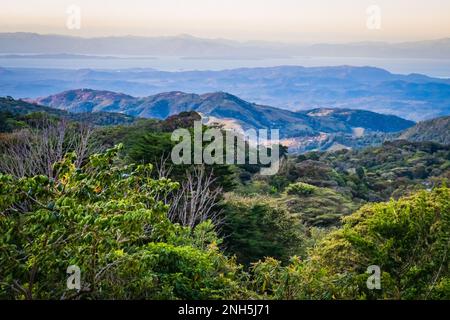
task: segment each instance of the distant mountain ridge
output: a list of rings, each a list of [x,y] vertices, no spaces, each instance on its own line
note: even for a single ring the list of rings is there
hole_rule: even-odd
[[[239,97],[247,101],[274,106],[292,111],[326,108],[359,109],[385,114],[392,114],[409,120],[420,121],[450,115],[450,79],[431,78],[420,74],[403,75],[393,74],[380,68],[343,66],[337,67],[317,67],[309,68],[294,66],[284,66],[269,68],[247,68],[218,71],[165,72],[151,69],[102,70],[85,69],[77,70],[6,68],[0,69],[0,95],[10,95],[16,98],[28,97],[33,98],[51,95],[75,88],[87,88],[124,93],[128,95],[145,97],[163,92],[179,91],[196,93],[224,91]]]
[[[20,33],[0,33],[0,53],[15,54],[53,54],[57,53],[72,54],[107,55],[153,55],[199,57],[260,58],[275,58],[295,56],[320,57],[373,57],[447,59],[450,55],[450,38],[424,41],[395,43],[379,42],[363,42],[332,44],[323,43],[315,44],[304,44],[248,41],[242,42],[224,39],[208,39],[186,35],[152,37],[126,36],[87,38],[59,35],[49,35],[19,32]]]
[[[323,132],[328,133],[341,133],[352,134],[355,128],[359,128],[369,131],[392,132],[401,131],[414,125],[414,122],[394,116],[378,114],[369,111],[342,109],[318,109],[295,112],[248,102],[228,93],[222,92],[209,93],[200,95],[180,92],[168,92],[146,97],[137,98],[125,94],[87,89],[67,91],[47,97],[31,100],[35,103],[72,112],[111,112],[122,113],[137,117],[164,119],[172,115],[185,111],[195,111],[205,116],[223,120],[232,120],[244,129],[253,128],[259,129],[264,128],[280,129],[281,135],[286,138],[304,136],[316,136]]]

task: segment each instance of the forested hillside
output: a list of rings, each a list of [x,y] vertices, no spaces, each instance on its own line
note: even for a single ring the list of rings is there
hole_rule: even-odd
[[[0,132],[9,131],[22,127],[34,117],[39,117],[39,113],[44,113],[53,117],[66,119],[72,121],[88,123],[94,125],[114,125],[130,123],[134,121],[134,117],[122,114],[106,112],[99,112],[95,114],[89,113],[72,113],[65,111],[30,103],[20,100],[16,100],[9,97],[0,97]]]
[[[99,123],[39,109],[35,111],[36,106],[4,99],[1,103],[9,105],[8,116],[2,118],[2,132],[0,136],[0,277],[0,298],[5,299],[450,299],[449,247],[450,231],[450,146],[431,142],[390,141],[379,147],[292,155],[282,151],[282,167],[276,176],[259,175],[260,165],[171,165],[169,154],[173,147],[171,132],[178,127],[192,130],[193,122],[201,117],[195,112],[185,112],[165,120],[130,119],[118,125],[109,120]],[[82,288],[78,291],[67,290],[65,269],[72,264],[81,268]],[[369,290],[366,284],[368,267],[374,265],[381,268],[381,290]],[[338,113],[334,117],[349,116]]]
[[[410,197],[385,203],[367,205],[352,215],[345,218],[343,227],[318,237],[301,238],[303,249],[293,247],[283,254],[295,254],[287,264],[270,257],[254,262],[246,273],[221,247],[221,241],[209,219],[192,226],[183,225],[169,218],[168,213],[172,204],[164,204],[162,200],[181,185],[166,179],[151,179],[152,165],[124,166],[117,163],[119,147],[102,154],[93,154],[85,165],[76,170],[75,154],[69,154],[53,168],[59,172],[52,180],[43,175],[19,179],[0,174],[0,221],[1,267],[0,297],[12,299],[77,299],[82,298],[137,299],[224,299],[249,298],[280,299],[429,299],[450,299],[448,260],[450,226],[450,193],[447,187],[437,188],[431,192],[423,191]],[[264,247],[265,242],[258,242],[265,256],[280,254],[280,249],[286,250],[283,238],[300,231],[280,212],[271,212],[260,203],[253,210],[278,227],[266,236],[270,247]],[[64,271],[68,265],[77,265],[83,270],[82,287],[78,292],[67,291]],[[376,264],[382,269],[382,289],[373,291],[366,287],[366,267]],[[248,230],[247,242],[256,230]],[[259,252],[250,247],[252,255]],[[268,227],[250,224],[249,227]]]
[[[450,117],[440,117],[432,120],[421,122],[411,128],[410,128],[401,134],[400,138],[412,141],[432,141],[437,143],[446,144],[446,145],[450,144]]]
[[[363,110],[339,109],[330,109],[326,108],[295,112],[249,102],[226,92],[214,92],[201,95],[176,91],[161,93],[146,97],[134,97],[120,93],[87,89],[71,90],[46,97],[30,100],[41,105],[76,113],[83,112],[118,112],[138,117],[163,119],[184,111],[193,111],[220,119],[233,119],[245,128],[254,128],[275,127],[287,130],[281,134],[292,137],[295,131],[303,133],[316,130],[324,132],[342,132],[350,133],[352,128],[363,128],[369,130],[383,132],[397,132],[413,126],[414,122],[395,116],[382,114]]]

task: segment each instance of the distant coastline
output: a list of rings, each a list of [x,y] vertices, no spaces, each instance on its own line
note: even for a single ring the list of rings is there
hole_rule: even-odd
[[[147,56],[113,56],[95,55],[73,54],[61,53],[59,54],[0,54],[0,59],[60,59],[72,59],[77,60],[91,59],[112,60],[121,59],[142,60],[154,60],[158,59],[157,57]]]

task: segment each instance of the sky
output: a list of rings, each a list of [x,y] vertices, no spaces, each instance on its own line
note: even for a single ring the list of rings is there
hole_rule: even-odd
[[[242,41],[250,40],[288,42],[340,42],[363,41],[389,41],[393,42],[423,40],[450,37],[450,0],[257,0],[17,0],[0,0],[0,32],[34,32],[46,34],[60,34],[90,37],[118,35],[157,36],[165,36],[185,34],[209,38],[223,38]],[[67,28],[67,22],[70,17],[66,10],[73,5],[80,9],[80,28]]]

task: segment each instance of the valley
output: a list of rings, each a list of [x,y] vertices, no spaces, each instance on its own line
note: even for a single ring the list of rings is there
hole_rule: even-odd
[[[216,71],[187,71],[169,72],[143,68],[127,69],[84,69],[0,68],[0,95],[34,99],[44,97],[79,88],[89,88],[93,90],[117,92],[136,97],[145,97],[152,96],[165,92],[183,92],[199,94],[210,92],[226,92],[245,100],[261,105],[267,105],[294,112],[322,108],[361,109],[378,113],[394,115],[410,120],[419,121],[447,115],[450,110],[450,80],[442,78],[434,78],[419,74],[404,75],[391,73],[383,69],[371,67],[354,67],[350,66],[320,67],[280,66],[276,67],[231,69]]]

